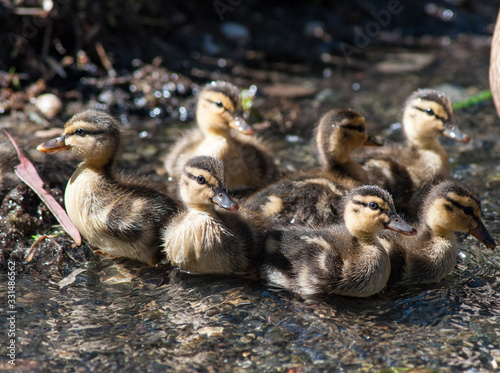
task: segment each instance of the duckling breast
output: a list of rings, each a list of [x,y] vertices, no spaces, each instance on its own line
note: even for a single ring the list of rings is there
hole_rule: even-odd
[[[234,234],[219,220],[207,213],[201,212],[189,212],[173,221],[164,232],[164,250],[170,262],[181,269],[192,272],[205,273],[232,273],[240,271],[249,265],[244,253],[238,252]]]

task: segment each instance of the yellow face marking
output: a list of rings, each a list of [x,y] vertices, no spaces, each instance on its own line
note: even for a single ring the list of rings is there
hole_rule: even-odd
[[[214,112],[222,113],[225,111],[229,112],[229,114],[234,114],[236,109],[233,104],[230,98],[220,92],[208,91],[204,92],[200,98],[200,100],[206,101],[206,103],[210,105],[210,110]],[[216,104],[220,102],[220,105]]]
[[[356,127],[360,125],[362,125],[364,131],[366,128],[365,118],[363,117],[358,117],[354,118],[344,118],[340,124],[341,127],[349,126],[353,126]],[[363,132],[352,129],[351,130],[358,132]],[[345,128],[345,130],[349,130],[349,128]]]
[[[439,198],[431,203],[426,212],[426,222],[433,230],[436,235],[443,237],[450,237],[454,231],[468,232],[470,230],[476,228],[481,215],[480,209],[477,203],[472,199],[466,196],[461,196],[452,192],[443,197]]]
[[[449,193],[448,192],[447,197],[455,201],[464,207],[468,207],[472,208],[473,214],[473,216],[477,218],[481,218],[481,211],[479,206],[475,201],[470,198],[466,196],[461,196],[455,193]]]
[[[185,170],[188,174],[193,176],[196,177],[200,176],[204,178],[206,182],[209,186],[213,186],[219,188],[221,187],[219,180],[215,177],[209,172],[205,170],[194,167],[186,166]]]
[[[349,118],[345,118],[335,126],[332,130],[325,133],[321,130],[318,131],[316,141],[321,153],[326,152],[326,154],[320,155],[323,157],[332,158],[338,162],[346,162],[349,158],[350,153],[363,145],[367,137],[365,119],[361,117]],[[323,137],[329,134],[329,138],[325,138]],[[357,128],[360,126],[362,127],[361,131]]]
[[[64,135],[66,135],[74,133],[77,129],[81,128],[87,131],[92,132],[100,131],[101,129],[96,124],[84,121],[78,121],[74,122],[67,122],[64,129]]]
[[[416,106],[424,110],[428,108],[432,109],[435,115],[439,117],[444,118],[445,120],[449,119],[448,114],[446,110],[443,106],[438,103],[434,101],[425,100],[421,99],[422,100],[417,100],[417,101],[414,106]]]
[[[386,212],[391,210],[391,206],[383,199],[379,197],[375,196],[357,196],[352,200],[359,204],[366,205],[368,205],[373,202],[377,203],[380,208],[381,209],[373,210],[370,211],[376,211],[383,212],[380,210],[386,211]]]
[[[234,122],[234,117],[236,108],[230,98],[221,92],[207,91],[203,91],[199,97],[196,116],[199,127],[207,133],[219,133],[220,131],[225,132],[229,130],[230,124]]]
[[[413,106],[419,109],[418,117],[419,119],[419,126],[422,127],[420,131],[431,131],[432,129],[436,129],[440,131],[444,131],[444,125],[443,121],[446,121],[450,119],[446,110],[443,106],[434,101],[424,100],[415,100]],[[426,111],[429,109],[433,111],[429,113]]]
[[[344,220],[347,228],[352,235],[358,238],[366,240],[372,240],[375,233],[383,229],[385,225],[390,222],[389,214],[391,210],[391,206],[382,198],[375,196],[355,196],[352,201],[349,201],[344,212]],[[374,203],[377,205],[369,205]]]

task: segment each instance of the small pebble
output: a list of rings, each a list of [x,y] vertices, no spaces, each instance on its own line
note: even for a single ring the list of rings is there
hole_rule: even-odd
[[[55,117],[62,109],[63,105],[61,100],[55,95],[51,93],[45,93],[34,98],[33,102],[35,106],[47,119],[51,119]]]

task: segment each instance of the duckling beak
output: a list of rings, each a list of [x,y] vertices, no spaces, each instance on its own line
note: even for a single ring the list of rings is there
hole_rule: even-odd
[[[380,141],[373,135],[369,133],[367,134],[367,138],[363,145],[366,146],[383,146],[384,144],[384,143]]]
[[[222,208],[232,211],[237,211],[239,208],[238,204],[230,198],[226,191],[222,189],[216,188],[214,188],[214,192],[215,194],[213,198],[212,199],[213,202]]]
[[[64,136],[60,136],[49,141],[41,144],[37,146],[37,150],[44,153],[48,154],[52,154],[65,150],[69,150],[69,148],[65,143],[65,138]]]
[[[238,115],[233,115],[233,120],[229,123],[230,127],[234,129],[243,134],[249,135],[253,135],[255,131],[254,130],[242,117]]]
[[[417,230],[406,223],[400,216],[393,212],[389,216],[389,223],[386,224],[385,228],[391,230],[392,230],[407,236],[412,236],[417,234]]]
[[[486,247],[491,249],[495,249],[496,245],[496,243],[493,239],[489,233],[481,220],[480,219],[479,223],[475,229],[472,229],[467,232],[483,243]]]
[[[469,143],[470,141],[470,137],[466,134],[461,131],[457,126],[456,128],[455,122],[450,120],[445,122],[445,126],[444,128],[443,135],[455,141],[465,143]]]

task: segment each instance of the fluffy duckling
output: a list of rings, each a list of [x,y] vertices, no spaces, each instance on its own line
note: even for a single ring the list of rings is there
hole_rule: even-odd
[[[188,159],[196,155],[204,155],[213,157],[222,161],[225,169],[226,185],[229,191],[235,191],[255,188],[263,185],[275,178],[277,171],[274,161],[260,140],[253,136],[254,131],[242,117],[243,108],[240,93],[237,87],[230,83],[221,81],[217,81],[209,84],[202,89],[198,99],[196,115],[199,128],[191,130],[179,141],[166,158],[165,167],[171,177],[177,178],[181,175],[183,166]]]
[[[120,130],[118,122],[111,116],[103,111],[93,110],[86,110],[72,117],[65,125],[63,135],[38,146],[37,150],[50,154],[64,150],[68,150],[84,158],[70,178],[65,191],[65,205],[69,218],[89,243],[110,254],[130,258],[151,265],[156,264],[161,257],[161,229],[178,210],[176,202],[171,198],[148,186],[144,180],[121,177],[116,172],[116,156],[120,146]]]
[[[270,236],[266,241],[264,263],[261,275],[270,283],[303,295],[326,294],[334,294],[357,297],[366,297],[381,291],[387,283],[391,270],[391,266],[388,254],[378,241],[376,233],[386,228],[407,235],[413,235],[417,232],[396,214],[391,196],[384,190],[375,186],[361,186],[350,191],[342,200],[343,215],[344,223],[323,229],[296,228],[281,231],[281,235]]]
[[[328,112],[322,117],[316,130],[316,143],[322,168],[306,171],[300,171],[282,178],[250,196],[244,202],[245,207],[260,214],[264,217],[283,224],[331,225],[339,220],[337,205],[343,195],[350,189],[368,182],[368,177],[360,164],[351,159],[351,153],[363,145],[381,145],[372,137],[366,134],[365,118],[359,113],[350,109],[336,109]]]
[[[364,157],[360,161],[370,178],[370,182],[378,185],[391,193],[397,206],[413,213],[426,190],[434,183],[450,178],[451,174],[448,156],[445,150],[439,141],[439,136],[443,135],[459,142],[469,142],[470,138],[455,126],[451,102],[445,94],[431,89],[422,89],[413,93],[407,100],[404,106],[402,122],[406,140],[405,144],[397,144],[387,145],[379,149],[366,149]]]
[[[13,171],[14,167],[18,161],[15,151],[10,143],[5,142],[0,142],[0,158],[2,161],[0,165],[0,206],[6,194],[12,189],[19,183],[19,179]]]
[[[206,156],[197,156],[192,158],[185,164],[179,183],[179,192],[187,210],[176,216],[164,231],[163,237],[166,256],[171,263],[181,269],[189,272],[211,274],[230,274],[252,272],[260,267],[256,262],[260,257],[259,248],[259,233],[251,218],[235,212],[239,206],[229,197],[224,182],[224,167],[222,162],[214,158]]]
[[[456,264],[457,254],[457,243],[454,231],[467,232],[482,242],[489,248],[494,249],[496,244],[485,227],[481,219],[481,206],[478,197],[470,189],[455,181],[445,181],[431,188],[423,202],[420,219],[417,226],[418,234],[413,237],[402,237],[385,232],[380,234],[380,241],[387,251],[391,260],[392,270],[389,282],[405,282],[410,283],[423,282],[437,282],[450,273]]]

